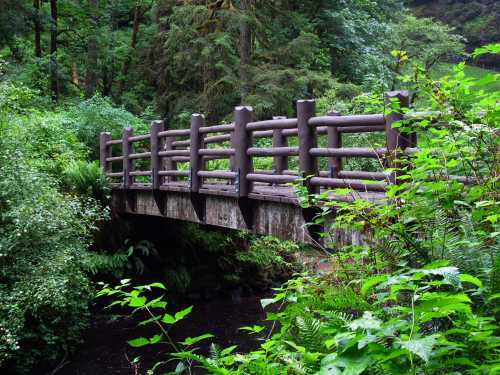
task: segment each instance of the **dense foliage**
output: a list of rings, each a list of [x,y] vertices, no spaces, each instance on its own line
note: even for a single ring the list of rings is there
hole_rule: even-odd
[[[182,373],[200,366],[215,374],[273,374],[444,373],[495,374],[498,370],[498,302],[500,268],[498,234],[498,76],[470,69],[459,63],[447,77],[452,62],[463,57],[463,49],[471,35],[482,41],[498,17],[481,7],[479,19],[469,13],[458,31],[435,20],[411,15],[400,0],[277,0],[185,0],[86,0],[0,0],[0,299],[0,369],[25,374],[42,361],[52,366],[73,352],[88,321],[94,278],[119,278],[147,272],[147,256],[161,265],[154,243],[148,241],[122,242],[115,249],[101,248],[108,211],[108,183],[97,162],[99,132],[110,131],[115,140],[126,126],[144,134],[148,121],[161,117],[175,127],[186,127],[192,112],[204,112],[210,124],[230,120],[234,105],[251,104],[258,118],[294,114],[294,100],[315,97],[320,114],[335,109],[345,114],[383,110],[382,92],[394,88],[412,89],[415,109],[440,111],[439,117],[417,119],[399,124],[402,131],[418,129],[420,152],[402,161],[401,184],[390,188],[388,205],[379,205],[359,200],[350,205],[328,201],[325,196],[303,197],[303,202],[322,202],[325,211],[315,220],[322,221],[334,210],[338,215],[331,229],[364,230],[374,239],[361,246],[337,250],[330,260],[332,271],[324,275],[301,274],[289,280],[266,305],[275,305],[268,317],[272,328],[243,327],[264,340],[256,352],[236,354],[237,348],[213,349],[211,359],[197,354],[197,343],[213,337],[204,335],[177,344],[168,339],[168,327],[189,315],[190,309],[168,315],[161,299],[145,297],[151,287],[132,288],[129,281],[100,293],[120,297],[119,303],[147,314],[162,332],[156,336],[131,342],[136,346],[166,343]],[[180,244],[184,257],[162,269],[167,287],[184,293],[210,265],[227,285],[237,285],[247,279],[269,282],[289,276],[290,270],[303,271],[297,264],[298,245],[273,239],[209,232],[185,226],[187,242]],[[380,161],[348,160],[346,169],[381,170]],[[366,142],[375,147],[385,139],[365,135],[345,138],[345,146]],[[195,262],[186,254],[195,254],[202,247],[215,262]],[[485,61],[498,54],[498,46],[489,46],[475,54]],[[262,158],[256,167],[271,169],[272,158]],[[428,1],[415,1],[419,14],[434,15],[423,11]],[[435,121],[449,126],[434,128]],[[163,283],[151,286],[162,291]]]

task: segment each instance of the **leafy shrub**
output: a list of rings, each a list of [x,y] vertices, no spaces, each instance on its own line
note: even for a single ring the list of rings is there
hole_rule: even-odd
[[[107,179],[102,169],[97,161],[92,162],[80,161],[71,161],[64,170],[64,180],[67,187],[72,191],[79,195],[92,197],[104,203],[106,196],[109,192],[109,188]]]
[[[66,166],[72,161],[85,159],[87,155],[86,147],[78,140],[74,131],[67,126],[67,119],[64,113],[52,112],[42,112],[24,104],[18,108],[21,113],[11,108],[0,112],[0,125],[3,138],[9,139],[11,149],[20,151],[24,156],[23,162],[27,163],[35,169],[48,174],[55,178],[60,179]]]
[[[54,360],[80,340],[80,332],[85,327],[88,316],[88,302],[92,294],[88,280],[83,271],[82,263],[89,245],[95,221],[101,217],[101,212],[92,201],[83,201],[65,196],[57,191],[57,183],[51,178],[37,171],[25,162],[22,155],[3,143],[0,153],[0,278],[2,282],[0,297],[3,302],[0,308],[0,328],[7,333],[0,338],[0,364],[10,361],[21,371],[28,371],[33,364],[41,360]]]
[[[146,133],[148,129],[147,125],[142,121],[129,112],[122,108],[118,108],[111,103],[110,99],[96,94],[94,97],[78,104],[70,109],[68,115],[71,126],[75,129],[78,139],[86,145],[90,151],[92,159],[98,159],[99,151],[99,134],[104,131],[111,132],[113,139],[120,138],[122,129],[126,127],[132,127],[139,133]]]
[[[34,109],[39,108],[49,103],[40,95],[39,91],[20,84],[15,84],[8,82],[2,82],[0,85],[0,113],[7,114],[7,113],[22,114]]]

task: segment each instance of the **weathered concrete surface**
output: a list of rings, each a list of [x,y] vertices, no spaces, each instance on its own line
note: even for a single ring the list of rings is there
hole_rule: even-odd
[[[311,238],[304,219],[301,208],[293,204],[248,199],[240,200],[236,198],[213,195],[193,196],[189,193],[175,192],[160,192],[153,194],[153,191],[139,190],[128,191],[112,190],[112,209],[115,213],[145,215],[156,216],[233,229],[249,231],[253,233],[273,236],[298,242],[311,243]]]
[[[150,190],[112,190],[112,211],[119,214],[131,214],[155,216],[238,230],[243,230],[262,235],[270,235],[283,239],[299,242],[320,245],[313,229],[306,225],[311,220],[311,213],[305,211],[294,203],[255,199],[248,198],[244,199],[218,195],[203,195],[172,191],[159,191],[154,193]],[[350,245],[360,245],[363,241],[363,235],[358,232],[333,231],[320,242],[326,243],[334,242],[337,246]]]

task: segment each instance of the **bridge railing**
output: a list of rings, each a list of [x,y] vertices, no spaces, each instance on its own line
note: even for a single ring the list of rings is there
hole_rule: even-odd
[[[212,194],[266,199],[275,196],[287,196],[293,200],[293,193],[285,185],[303,178],[308,190],[313,193],[325,188],[349,188],[365,192],[384,192],[388,184],[397,183],[398,156],[407,148],[411,149],[416,146],[416,134],[402,134],[392,124],[403,119],[403,110],[382,114],[341,116],[338,112],[316,117],[314,100],[297,101],[297,118],[275,117],[271,120],[253,121],[253,111],[251,107],[236,107],[234,123],[208,127],[202,114],[192,114],[190,129],[165,130],[163,121],[154,121],[151,125],[151,133],[144,135],[134,135],[132,128],[124,128],[121,140],[112,140],[109,133],[102,133],[100,140],[101,165],[109,178],[113,180],[113,188],[181,191],[199,194]],[[372,132],[385,133],[386,147],[343,147],[343,134],[358,134]],[[389,168],[393,172],[381,172],[344,170],[342,161],[346,158],[376,158],[382,167]],[[398,101],[400,109],[408,106],[408,92],[393,92],[386,95],[386,102]],[[254,159],[262,157],[273,158],[273,170],[254,170]],[[264,138],[272,138],[272,147],[256,147],[253,141]],[[327,171],[320,170],[318,161],[321,157],[327,159]],[[218,164],[215,170],[209,166],[212,160],[228,159],[230,161]],[[325,146],[318,147],[319,136],[326,136]],[[289,145],[289,137],[296,137],[296,145]],[[293,169],[290,164],[290,158],[294,158]],[[142,144],[141,148],[135,149],[135,144]]]

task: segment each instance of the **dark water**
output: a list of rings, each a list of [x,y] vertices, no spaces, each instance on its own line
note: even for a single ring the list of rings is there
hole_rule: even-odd
[[[120,317],[100,311],[95,314],[92,325],[84,335],[84,342],[81,347],[55,374],[62,375],[84,375],[145,374],[156,362],[168,359],[168,352],[169,348],[165,345],[149,346],[137,349],[131,348],[125,341],[142,336],[149,337],[157,333],[153,326],[145,327],[136,327],[142,317]],[[211,333],[217,337],[200,343],[200,352],[206,354],[212,342],[223,348],[233,345],[238,345],[238,351],[243,352],[252,350],[258,347],[259,343],[258,339],[238,329],[243,326],[262,324],[265,316],[260,304],[260,299],[269,296],[263,292],[261,296],[251,296],[219,298],[211,301],[200,301],[188,303],[180,307],[194,306],[191,314],[172,328],[171,335],[175,341],[180,341],[187,337],[193,337],[206,333]],[[161,370],[174,369],[176,364],[172,362],[166,367]],[[140,358],[138,364],[131,363],[136,357]],[[202,370],[195,370],[193,374],[203,374]],[[154,373],[163,373],[159,371]]]

